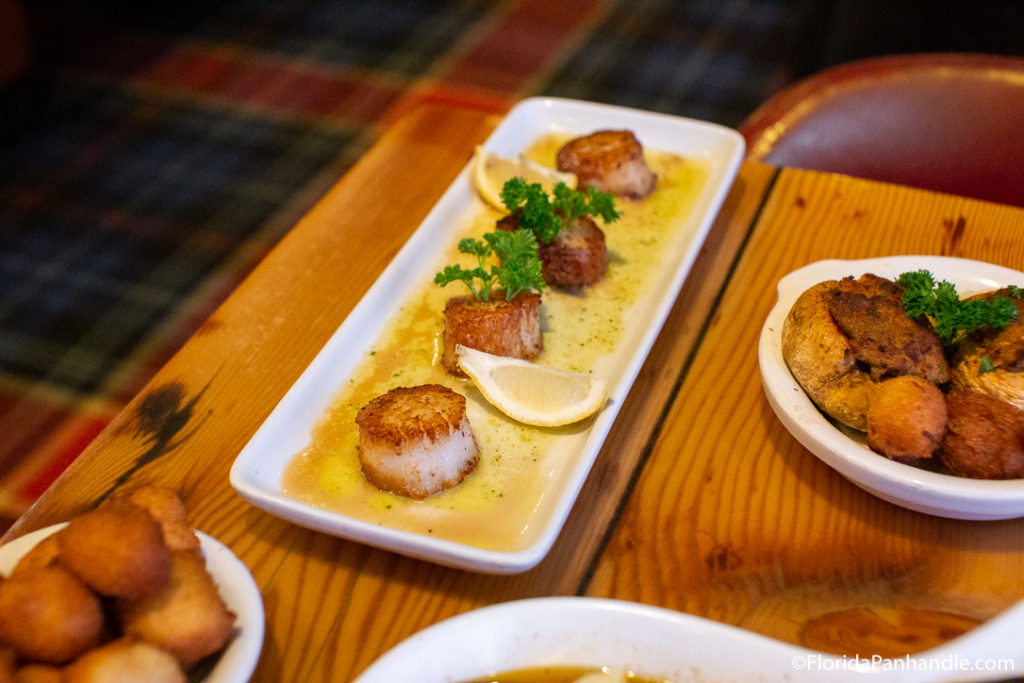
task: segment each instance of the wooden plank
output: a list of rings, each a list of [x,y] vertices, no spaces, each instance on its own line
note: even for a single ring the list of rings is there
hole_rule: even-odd
[[[851,655],[902,654],[942,642],[970,625],[990,617],[1024,596],[1024,521],[964,522],[919,514],[882,501],[854,486],[802,448],[777,420],[761,389],[756,350],[761,325],[775,301],[775,283],[787,272],[823,258],[862,258],[895,254],[941,254],[965,256],[1021,269],[1024,265],[1024,213],[1018,209],[837,176],[788,170],[779,177],[692,365],[688,367],[647,464],[587,593],[656,604],[734,624],[787,641]]]
[[[581,593],[620,507],[620,500],[642,466],[651,432],[659,426],[664,406],[676,388],[672,381],[699,335],[776,171],[766,166],[746,167],[693,269],[691,278],[680,296],[572,514],[552,552],[535,570],[514,576],[490,576],[449,569],[302,529],[248,505],[229,488],[228,473],[235,456],[406,240],[498,120],[483,113],[442,107],[424,107],[399,120],[370,152],[308,214],[9,533],[10,538],[86,510],[115,487],[157,482],[181,490],[195,526],[225,543],[248,565],[261,589],[266,609],[266,642],[254,680],[349,681],[382,652],[426,625],[479,606],[522,597]]]

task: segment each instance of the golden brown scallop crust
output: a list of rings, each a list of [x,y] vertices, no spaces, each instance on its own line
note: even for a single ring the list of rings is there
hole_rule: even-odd
[[[644,158],[642,145],[630,130],[603,130],[568,141],[556,154],[557,170],[576,174],[579,188],[591,186],[601,191],[634,199],[643,199],[653,192],[657,183],[657,175],[650,170]]]
[[[559,231],[553,239],[546,244],[538,240],[538,256],[542,265],[542,276],[547,286],[574,289],[585,287],[599,281],[607,270],[608,258],[605,234],[589,216],[576,218],[571,225]],[[496,229],[514,232],[518,227],[518,212],[508,214],[497,221]]]
[[[362,469],[368,481],[379,489],[414,499],[424,499],[460,484],[479,462],[479,451],[469,423],[465,397],[441,385],[431,384],[412,387],[399,387],[375,398],[360,410],[356,419],[359,429],[359,456]]]
[[[536,358],[544,348],[540,322],[541,295],[535,292],[520,292],[510,301],[505,300],[503,292],[492,292],[491,301],[482,303],[469,295],[454,297],[447,301],[444,310],[444,348],[442,364],[448,372],[456,376],[466,377],[459,366],[455,346],[461,345],[496,355],[506,356],[529,360]]]
[[[426,438],[433,442],[446,438],[460,425],[466,414],[466,398],[443,385],[429,384],[413,387],[398,387],[373,399],[362,408],[357,415],[356,420],[361,436],[371,439],[375,442],[397,447],[409,441]]]

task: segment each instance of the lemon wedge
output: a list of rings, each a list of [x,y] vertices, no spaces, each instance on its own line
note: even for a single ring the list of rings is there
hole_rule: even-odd
[[[456,351],[460,366],[479,389],[487,401],[512,418],[529,425],[551,427],[571,424],[594,414],[604,403],[608,384],[586,374],[538,365],[524,360],[491,354],[457,344]]]
[[[501,199],[501,191],[507,181],[514,177],[522,177],[529,183],[539,183],[550,193],[558,182],[564,182],[571,188],[577,188],[577,178],[575,174],[562,172],[535,162],[522,153],[517,159],[502,156],[485,150],[480,146],[476,146],[472,171],[475,186],[480,195],[488,204],[501,211],[506,210]]]

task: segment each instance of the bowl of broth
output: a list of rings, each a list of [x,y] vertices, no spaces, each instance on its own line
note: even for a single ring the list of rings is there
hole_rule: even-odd
[[[421,683],[668,683],[734,681],[855,681],[914,682],[1005,679],[1024,670],[1024,647],[1019,636],[1024,620],[1024,603],[1020,603],[975,629],[936,648],[898,660],[830,655],[790,644],[723,623],[667,609],[627,601],[580,597],[549,597],[507,602],[473,610],[440,622],[412,635],[373,662],[354,683],[393,683],[400,680]],[[978,663],[1006,663],[1000,670],[981,667]],[[964,663],[977,667],[965,671]]]

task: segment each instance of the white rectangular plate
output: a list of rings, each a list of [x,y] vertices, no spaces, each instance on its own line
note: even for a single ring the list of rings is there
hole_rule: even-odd
[[[608,364],[609,402],[579,433],[566,434],[558,446],[557,464],[545,479],[538,503],[521,522],[530,529],[530,545],[506,550],[480,547],[403,530],[356,516],[336,513],[287,496],[282,489],[282,475],[292,458],[308,444],[313,428],[329,408],[332,400],[386,325],[397,302],[406,301],[416,287],[429,280],[443,266],[443,251],[450,249],[471,213],[480,211],[482,205],[472,186],[468,164],[386,269],[240,453],[230,472],[231,485],[247,500],[273,514],[306,527],[425,560],[487,573],[514,573],[532,568],[549,552],[625,398],[675,300],[735,176],[744,151],[743,138],[735,131],[715,124],[612,106],[550,98],[531,98],[515,106],[484,144],[484,148],[514,158],[542,134],[583,135],[602,129],[631,129],[646,148],[674,153],[707,164],[708,175],[692,211],[682,220],[656,275],[656,286],[649,287],[630,308],[630,320],[638,321],[624,331]]]

